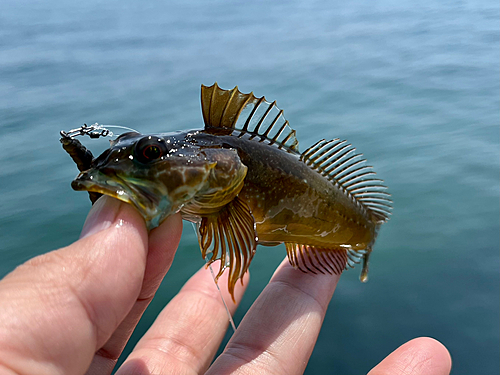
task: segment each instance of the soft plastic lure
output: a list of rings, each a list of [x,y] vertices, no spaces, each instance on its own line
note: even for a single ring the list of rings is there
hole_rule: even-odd
[[[168,216],[180,211],[184,219],[196,223],[202,255],[211,262],[220,258],[222,262],[217,279],[226,268],[230,268],[229,291],[233,294],[235,284],[248,269],[258,244],[269,246],[285,243],[290,264],[303,272],[340,274],[347,266],[352,266],[363,258],[362,282],[367,279],[369,257],[379,228],[390,216],[392,203],[381,180],[374,178],[374,172],[346,141],[336,139],[329,141],[321,140],[300,154],[296,137],[277,105],[251,94],[243,94],[238,89],[224,90],[215,85],[202,87],[200,95],[205,129],[148,135],[132,132],[124,133],[111,142],[111,147],[96,158],[74,137],[81,134],[96,137],[109,135],[106,128],[96,124],[61,133],[63,146],[72,157],[81,172],[72,183],[73,190],[87,190],[93,202],[103,193],[134,205],[144,217],[150,229],[157,226]]]

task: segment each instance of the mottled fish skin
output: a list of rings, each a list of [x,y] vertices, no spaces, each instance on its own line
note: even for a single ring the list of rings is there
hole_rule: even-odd
[[[369,218],[355,202],[344,194],[330,182],[299,160],[299,155],[288,153],[266,144],[230,135],[212,135],[201,131],[196,137],[198,145],[202,148],[206,145],[216,145],[221,148],[231,148],[237,150],[242,163],[247,166],[248,170],[243,187],[239,195],[249,206],[255,219],[260,244],[275,244],[285,242],[302,243],[316,246],[349,245],[354,250],[363,250],[370,243],[374,235],[377,224]]]
[[[202,85],[202,107],[205,129],[150,135],[133,132],[120,135],[103,154],[89,162],[89,156],[82,145],[64,146],[81,169],[87,166],[71,184],[74,189],[110,195],[137,206],[150,228],[156,227],[169,215],[180,211],[184,219],[196,223],[202,256],[210,262],[220,258],[221,266],[217,278],[221,275],[225,268],[229,268],[229,291],[233,296],[235,284],[248,269],[258,244],[270,246],[285,243],[290,263],[296,268],[305,272],[340,273],[347,265],[351,266],[363,258],[362,281],[367,279],[368,261],[380,225],[390,217],[391,203],[380,180],[371,177],[374,173],[344,140],[320,141],[300,154],[294,130],[290,129],[282,111],[275,105],[253,95],[241,93],[238,89],[224,90],[215,85],[208,87]],[[83,155],[86,160],[79,160],[79,155]]]

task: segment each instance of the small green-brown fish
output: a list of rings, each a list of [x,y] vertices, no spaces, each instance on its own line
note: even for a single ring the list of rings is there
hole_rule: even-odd
[[[158,226],[167,216],[180,211],[184,219],[195,223],[203,258],[211,262],[222,259],[218,278],[226,268],[230,268],[229,291],[233,294],[235,284],[248,269],[258,244],[269,246],[285,243],[289,261],[293,267],[305,272],[340,274],[343,269],[363,259],[362,281],[367,280],[368,260],[380,225],[388,220],[391,210],[389,195],[379,179],[373,178],[374,172],[346,141],[336,139],[329,141],[321,140],[300,154],[295,134],[276,105],[254,95],[241,93],[238,89],[224,90],[215,85],[202,87],[200,95],[205,129],[149,135],[132,132],[124,133],[111,142],[111,147],[95,159],[73,136],[61,131],[63,146],[73,158],[81,172],[72,183],[73,189],[89,191],[92,202],[103,193],[132,204],[137,208],[151,228]]]

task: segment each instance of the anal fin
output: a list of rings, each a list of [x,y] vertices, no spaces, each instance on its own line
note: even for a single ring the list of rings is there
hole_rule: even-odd
[[[234,302],[234,288],[238,279],[241,279],[248,269],[256,249],[257,243],[257,238],[254,218],[247,204],[237,196],[236,198],[216,212],[209,215],[203,216],[198,224],[198,237],[203,258],[207,260],[207,266],[219,258],[221,262],[219,271],[215,278],[215,282],[221,276],[226,268],[230,269],[229,273],[228,288]]]
[[[343,270],[358,264],[366,251],[354,251],[350,249],[342,247],[321,247],[287,242],[285,244],[288,256],[289,262],[293,267],[303,272],[316,274],[321,273],[335,274],[340,275]]]

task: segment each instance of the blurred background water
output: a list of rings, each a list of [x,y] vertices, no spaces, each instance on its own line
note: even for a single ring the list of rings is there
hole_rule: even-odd
[[[453,374],[499,374],[499,57],[498,2],[486,1],[362,1],[342,2],[302,0],[285,2],[183,1],[154,2],[89,0],[82,2],[2,0],[0,12],[0,277],[31,257],[76,241],[90,205],[86,194],[71,191],[70,182],[78,170],[59,145],[59,131],[95,122],[128,126],[145,133],[202,127],[199,99],[199,86],[217,81],[224,89],[238,85],[242,91],[276,100],[297,132],[302,151],[320,138],[346,138],[364,154],[390,188],[396,206],[391,221],[382,228],[371,262],[370,282],[362,285],[358,280],[359,269],[344,273],[332,302],[306,373],[362,374],[398,346],[413,337],[427,335],[437,338],[449,348],[454,361]],[[192,227],[187,224],[174,264],[128,346],[127,352],[152,322],[156,314],[203,263]],[[283,247],[259,249],[251,267],[252,281],[235,319],[239,322],[286,253]]]

